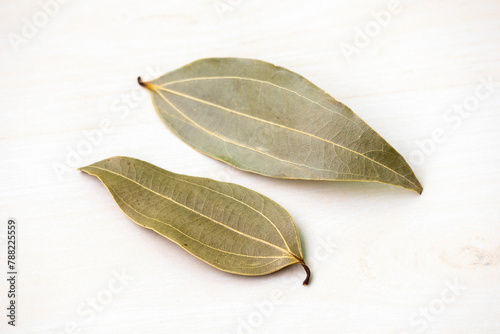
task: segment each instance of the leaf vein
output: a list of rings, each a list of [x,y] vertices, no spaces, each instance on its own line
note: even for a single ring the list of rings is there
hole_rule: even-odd
[[[172,198],[157,192],[126,176],[108,169],[100,168],[102,167],[92,166],[94,168],[106,171],[110,173],[114,174],[140,186],[149,191],[174,203],[178,205],[211,221],[236,233],[248,238],[268,245],[269,246],[276,248],[285,253],[292,254],[290,255],[294,256],[294,254],[287,250],[280,247],[269,242],[250,235],[246,233],[240,231],[224,224],[191,208],[181,203],[176,201]]]
[[[242,113],[238,111],[215,104],[205,100],[199,99],[195,97],[188,95],[175,91],[158,86],[155,86],[159,88],[153,88],[161,97],[162,95],[157,91],[160,90],[165,91],[180,96],[202,103],[245,117],[259,121],[291,131],[315,138],[343,149],[360,156],[393,172],[406,180],[417,188],[418,188],[416,184],[410,180],[405,176],[399,173],[395,170],[377,161],[366,156],[362,153],[355,151],[344,146],[331,141],[303,131],[285,126],[281,124],[276,123]],[[166,102],[168,100],[165,98]]]

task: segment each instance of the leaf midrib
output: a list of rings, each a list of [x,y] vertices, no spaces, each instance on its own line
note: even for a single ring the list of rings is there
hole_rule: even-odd
[[[202,245],[217,251],[225,253],[236,256],[246,257],[253,258],[274,258],[278,259],[283,258],[289,258],[296,259],[295,257],[287,256],[262,256],[242,254],[232,252],[217,248],[205,243],[198,239],[196,239],[189,235],[185,233],[181,230],[173,226],[173,225],[152,217],[150,217],[140,212],[132,206],[125,201],[120,195],[113,190],[112,192],[126,205],[135,212],[140,215],[148,219],[153,220],[160,223],[165,225],[173,229],[192,240]],[[93,166],[94,169],[98,167]]]
[[[223,141],[233,144],[269,157],[276,160],[309,169],[315,170],[323,172],[335,173],[344,175],[365,176],[364,174],[349,173],[345,172],[341,173],[336,172],[330,169],[323,169],[314,167],[296,162],[285,159],[282,159],[278,157],[259,150],[257,149],[232,140],[224,136],[210,131],[189,117],[158,91],[152,88],[154,92],[155,92],[175,110],[189,122],[179,118],[173,114],[165,113],[166,115],[177,119],[189,125],[196,127],[210,135]],[[333,179],[325,179],[332,181],[347,181],[350,179],[342,179],[337,178]],[[160,111],[154,99],[153,98],[153,103],[157,111]],[[315,180],[317,179],[311,178],[309,180]]]
[[[387,169],[397,175],[401,177],[413,185],[417,189],[421,189],[416,184],[403,175],[394,170],[387,166],[375,160],[368,157],[361,153],[348,148],[344,146],[328,140],[306,132],[269,121],[249,115],[240,112],[229,108],[224,107],[214,103],[172,90],[158,86],[154,85],[150,88],[155,91],[161,96],[163,95],[158,91],[164,91],[202,103],[245,117],[252,119],[278,127],[291,131],[315,138],[343,149],[360,156]]]
[[[224,224],[214,219],[188,207],[188,206],[182,204],[167,196],[157,192],[153,190],[130,178],[129,178],[122,174],[115,172],[111,170],[95,166],[91,167],[102,170],[111,173],[138,185],[143,188],[153,193],[174,203],[211,221],[232,231],[243,236],[248,238],[265,244],[280,250],[281,251],[286,254],[290,254],[294,259],[298,257],[290,251],[266,241],[252,236]]]

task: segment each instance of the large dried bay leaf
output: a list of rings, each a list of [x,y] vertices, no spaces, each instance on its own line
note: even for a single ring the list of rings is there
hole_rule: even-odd
[[[267,197],[242,186],[210,179],[176,174],[137,159],[126,157],[113,157],[79,169],[100,179],[110,192],[124,213],[137,224],[150,229],[171,240],[198,258],[223,271],[243,275],[265,275],[296,263],[302,264],[307,274],[304,284],[308,283],[310,272],[304,262],[298,233],[293,220],[286,210]]]
[[[349,108],[301,76],[284,68],[258,60],[235,58],[210,58],[196,61],[149,82],[143,82],[139,77],[139,83],[150,91],[157,113],[171,131],[192,147],[205,154],[240,169],[272,177],[283,178],[341,181],[371,181],[391,184],[414,190],[421,194],[423,189],[409,165],[399,153]]]

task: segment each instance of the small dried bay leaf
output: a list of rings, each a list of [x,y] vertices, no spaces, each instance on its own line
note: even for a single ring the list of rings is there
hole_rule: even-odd
[[[240,169],[271,177],[297,179],[344,181],[372,181],[400,186],[421,193],[423,189],[409,165],[401,155],[349,108],[298,74],[281,67],[259,60],[236,58],[210,58],[199,60],[164,75],[150,82],[144,82],[138,77],[139,83],[150,91],[158,115],[170,130],[185,142],[200,152]]]
[[[128,217],[141,226],[151,229],[174,242],[196,257],[221,270],[236,274],[253,276],[269,274],[296,263],[302,264],[307,274],[304,285],[308,283],[310,272],[303,259],[299,235],[293,220],[286,210],[267,197],[254,191],[239,185],[217,181],[211,179],[175,174],[143,161],[127,157],[113,157],[82,168],[81,170],[100,179],[110,192],[121,209]]]

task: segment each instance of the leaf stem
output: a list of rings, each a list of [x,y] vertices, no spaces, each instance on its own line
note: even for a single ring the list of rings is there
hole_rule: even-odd
[[[143,82],[140,76],[137,78],[137,80],[140,86],[141,85],[143,87],[147,88],[148,84],[147,86],[147,83]]]
[[[303,280],[303,285],[308,285],[311,274],[311,272],[309,268],[305,263],[306,262],[300,262],[306,272],[307,275],[304,281]]]

